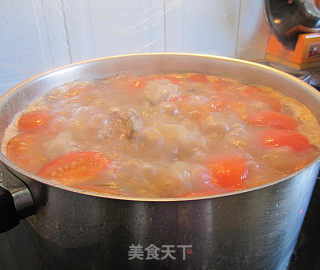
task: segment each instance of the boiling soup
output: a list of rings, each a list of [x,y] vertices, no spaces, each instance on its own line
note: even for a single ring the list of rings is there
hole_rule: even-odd
[[[70,83],[54,89],[17,115],[12,123],[6,130],[2,145],[2,150],[10,160],[22,168],[39,176],[75,188],[116,195],[139,197],[189,197],[225,193],[255,187],[286,176],[302,168],[319,156],[320,130],[317,120],[305,106],[296,100],[267,87],[246,84],[233,80],[210,75],[190,73],[141,76],[125,73],[121,73],[102,80],[90,82],[79,81]]]

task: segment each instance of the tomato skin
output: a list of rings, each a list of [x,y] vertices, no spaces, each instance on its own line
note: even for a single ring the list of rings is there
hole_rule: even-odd
[[[54,180],[66,185],[70,185],[95,178],[99,173],[109,167],[110,161],[105,155],[99,152],[91,151],[86,151],[82,152],[73,152],[60,156],[53,160],[49,162],[39,171],[37,175],[43,178]]]
[[[247,119],[247,122],[252,125],[257,126],[263,126],[276,127],[286,129],[295,129],[297,126],[297,121],[293,118],[289,116],[279,112],[271,111],[265,111],[263,112],[259,112],[249,116]]]
[[[20,134],[12,138],[8,143],[6,147],[6,154],[9,160],[10,160],[20,167],[28,171],[32,172],[36,172],[40,168],[42,163],[45,159],[42,150],[39,146],[39,141],[41,140],[40,135],[31,133],[32,134],[23,133],[25,134]]]
[[[42,131],[48,126],[49,122],[53,119],[53,115],[47,112],[41,111],[30,111],[32,112],[27,112],[23,114],[22,115],[18,121],[18,127],[19,131],[24,132],[34,133],[35,132],[40,132]]]
[[[260,134],[260,140],[264,145],[272,147],[279,147],[286,146],[290,147],[296,151],[298,152],[303,151],[310,147],[311,146],[307,138],[301,134],[292,130],[289,130],[283,129],[281,130],[269,130],[265,131]]]
[[[222,187],[227,188],[232,188],[241,186],[243,181],[248,175],[247,160],[243,157],[239,155],[231,154],[225,154],[210,161],[208,167],[210,170],[212,178],[212,184]]]
[[[209,80],[205,75],[201,74],[194,74],[190,76],[189,76],[188,80],[192,82],[206,83],[210,81]]]

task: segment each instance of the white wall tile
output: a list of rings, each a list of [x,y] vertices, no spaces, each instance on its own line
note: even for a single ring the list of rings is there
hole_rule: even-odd
[[[229,56],[235,56],[239,14],[240,0],[227,0],[223,1],[219,0],[165,0],[166,20],[166,49],[170,52],[186,52],[210,54]]]
[[[164,50],[164,2],[157,0],[150,0],[136,1],[128,0],[116,1],[112,0],[98,1],[89,1],[63,0],[63,8],[66,20],[66,24],[71,53],[71,57],[73,62],[91,58],[120,54],[143,52],[155,52]]]
[[[120,54],[147,52],[183,52],[213,54],[250,59],[263,57],[269,34],[269,30],[264,19],[262,0],[141,0],[137,1],[129,0],[28,0],[24,1],[16,0],[1,0],[0,17],[0,93],[17,83],[31,76],[57,66],[91,58]]]
[[[10,0],[2,0],[0,11],[0,94],[4,93],[8,89],[19,82],[26,79],[31,76],[57,66],[69,63],[68,51],[65,42],[66,41],[63,29],[62,17],[60,5],[60,1],[51,0],[47,1],[43,0],[30,0],[26,1]]]
[[[65,65],[70,63],[70,54],[69,47],[67,41],[66,31],[64,21],[64,16],[62,8],[61,2],[57,0],[33,0],[34,11],[37,24],[38,35],[40,40],[43,57],[48,68],[59,67],[57,66]]]
[[[266,47],[269,39],[270,31],[264,16],[263,0],[241,0],[239,27],[236,57],[249,60],[260,59],[264,58],[265,52]]]

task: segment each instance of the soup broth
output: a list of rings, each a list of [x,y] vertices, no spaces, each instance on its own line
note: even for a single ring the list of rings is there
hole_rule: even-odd
[[[39,176],[74,188],[115,195],[139,197],[189,197],[224,193],[259,186],[286,176],[304,167],[319,155],[320,137],[320,127],[312,113],[300,102],[268,87],[245,84],[231,79],[205,74],[188,73],[141,76],[125,73],[120,73],[102,80],[89,82],[79,81],[73,82],[54,89],[29,106],[26,110],[18,114],[6,131],[2,143],[2,152],[12,161],[22,168]]]

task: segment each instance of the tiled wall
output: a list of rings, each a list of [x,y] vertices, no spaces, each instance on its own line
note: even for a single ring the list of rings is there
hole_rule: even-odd
[[[263,10],[263,0],[139,0],[135,1],[131,0],[27,0],[23,1],[15,0],[1,0],[0,5],[0,95],[15,84],[33,75],[61,65],[86,59],[119,54],[146,52],[188,52],[220,55],[234,57],[251,59],[263,57],[269,31],[264,19]]]

